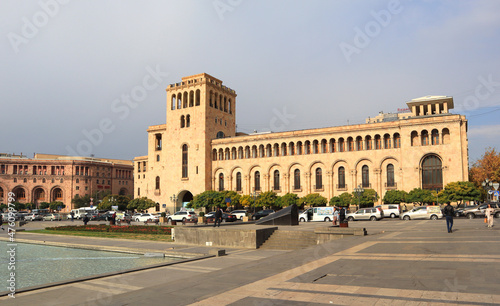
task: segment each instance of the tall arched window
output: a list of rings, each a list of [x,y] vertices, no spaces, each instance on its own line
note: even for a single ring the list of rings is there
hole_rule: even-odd
[[[175,110],[176,104],[177,103],[176,100],[176,95],[174,95],[176,94],[172,95],[171,104],[171,110]]]
[[[345,179],[345,168],[343,167],[339,167],[338,170],[338,184],[337,188],[339,189],[343,189],[346,188]]]
[[[183,114],[180,119],[180,127],[183,128],[185,127],[185,117]]]
[[[395,133],[393,136],[394,142],[394,148],[400,148],[401,146],[401,140],[400,135],[399,133]]]
[[[387,164],[387,187],[393,187],[395,186],[394,171],[394,166],[393,164],[389,164],[388,166]]]
[[[184,144],[182,147],[182,178],[187,178],[188,176],[188,148],[187,144]]]
[[[220,173],[219,176],[219,191],[223,191],[224,189],[224,177],[223,173]]]
[[[182,95],[180,92],[177,96],[177,109],[181,109],[182,107]]]
[[[424,146],[429,145],[429,136],[427,131],[425,130],[424,129],[421,133],[421,145]]]
[[[186,118],[186,127],[190,127],[190,115],[187,115]]]
[[[385,134],[384,137],[384,148],[386,149],[390,149],[391,147],[391,141],[390,136],[389,134]]]
[[[192,91],[190,91],[189,98],[189,107],[193,107],[194,105],[194,92]]]
[[[183,108],[187,108],[188,106],[188,93],[186,92],[184,92],[183,97]]]
[[[200,105],[201,96],[200,98],[201,93],[199,89],[197,90],[196,91],[196,101],[195,105],[198,106]]]
[[[316,176],[316,189],[323,189],[322,178],[322,170],[321,168],[317,168],[315,172]]]
[[[228,99],[228,110],[229,114],[232,114],[232,103],[231,99]]]
[[[440,159],[435,155],[430,155],[425,157],[422,163],[422,188],[425,189],[435,190],[439,191],[443,188],[442,167],[442,163]]]
[[[300,170],[298,169],[297,168],[294,172],[294,185],[293,189],[295,190],[299,190],[301,189],[300,174]]]
[[[214,92],[210,91],[209,96],[209,106],[212,107],[213,107],[213,93]]]
[[[255,179],[254,177],[255,182],[254,180],[255,191],[260,191],[261,187],[260,189],[260,172],[258,171],[255,172]]]
[[[242,189],[241,174],[239,171],[236,176],[236,191],[242,191]]]
[[[439,145],[439,135],[438,130],[434,129],[433,131],[432,129],[431,136],[432,140],[430,141],[432,141],[432,145]]]
[[[370,188],[369,177],[369,167],[366,165],[365,164],[362,168],[362,187],[365,188]]]
[[[160,189],[160,178],[161,177],[157,176],[155,182],[155,189],[158,190]]]
[[[273,190],[280,190],[280,174],[278,170],[275,170],[274,173],[274,186]]]

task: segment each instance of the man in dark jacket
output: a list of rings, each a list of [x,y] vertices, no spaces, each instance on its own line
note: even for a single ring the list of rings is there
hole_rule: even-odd
[[[214,227],[218,226],[219,228],[220,226],[220,224],[222,220],[222,212],[220,208],[221,207],[217,207],[217,209],[215,213]]]
[[[443,214],[445,215],[448,233],[452,233],[453,221],[454,212],[454,208],[449,204],[451,203],[447,203],[443,210]]]

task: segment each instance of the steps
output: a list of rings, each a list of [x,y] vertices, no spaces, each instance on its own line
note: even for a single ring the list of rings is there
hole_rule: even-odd
[[[258,249],[269,249],[292,250],[306,248],[310,246],[317,245],[317,235],[312,231],[296,231],[276,230]]]

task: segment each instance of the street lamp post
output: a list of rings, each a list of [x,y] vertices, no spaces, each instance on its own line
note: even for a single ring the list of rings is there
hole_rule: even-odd
[[[176,210],[176,205],[178,198],[174,193],[170,198],[171,201],[174,205],[174,214]]]
[[[255,208],[256,198],[258,197],[258,193],[255,191],[254,191],[249,195],[252,196],[254,201],[253,203],[254,211],[254,215],[255,213]]]
[[[359,210],[360,206],[360,197],[364,192],[365,191],[361,185],[362,184],[358,185],[358,187],[354,188],[354,192],[355,192],[357,196],[358,208]]]
[[[490,193],[493,188],[493,182],[492,182],[488,179],[484,179],[486,180],[482,182],[482,186],[485,190],[487,194],[486,197],[487,202],[490,202]]]

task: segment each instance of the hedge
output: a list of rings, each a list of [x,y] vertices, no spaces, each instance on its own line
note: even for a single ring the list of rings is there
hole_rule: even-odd
[[[106,225],[80,225],[78,226],[70,226],[50,227],[46,228],[47,230],[62,231],[81,231],[104,232],[119,232],[126,233],[149,234],[162,234],[171,235],[171,227],[167,226],[128,226]]]

